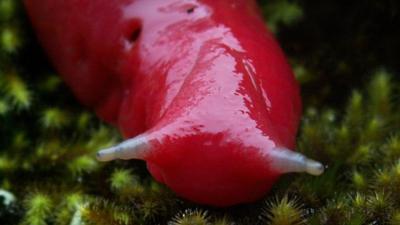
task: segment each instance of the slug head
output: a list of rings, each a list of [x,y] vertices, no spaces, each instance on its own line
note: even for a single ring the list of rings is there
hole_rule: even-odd
[[[82,103],[95,109],[100,117],[118,126],[125,137],[131,138],[116,146],[99,152],[98,159],[104,161],[115,159],[145,159],[149,169],[155,178],[170,187],[179,195],[196,202],[219,206],[224,206],[256,200],[268,191],[280,174],[288,172],[308,172],[315,175],[320,174],[323,169],[321,165],[287,149],[294,149],[301,108],[298,86],[281,50],[259,15],[255,1],[243,0],[127,0],[105,1],[75,0],[65,1],[43,0],[24,0],[38,35],[57,69]]]
[[[293,149],[301,109],[297,85],[280,49],[271,35],[266,31],[260,34],[254,31],[264,30],[262,22],[257,15],[253,4],[249,4],[244,1],[228,1],[224,4],[197,1],[151,2],[137,1],[126,7],[127,17],[133,15],[140,19],[141,33],[134,45],[127,45],[127,53],[122,69],[123,76],[134,80],[131,93],[125,98],[120,111],[119,125],[123,133],[128,137],[135,137],[115,147],[101,151],[98,156],[99,160],[126,159],[140,159],[145,160],[152,175],[159,181],[164,183],[182,197],[200,203],[218,206],[227,206],[240,203],[255,201],[265,194],[280,175],[289,172],[307,172],[317,176],[324,170],[322,165],[288,149]],[[241,7],[250,15],[240,15],[247,18],[250,24],[257,24],[255,28],[246,26],[239,20],[229,20],[242,12]],[[229,3],[237,2],[236,8]]]

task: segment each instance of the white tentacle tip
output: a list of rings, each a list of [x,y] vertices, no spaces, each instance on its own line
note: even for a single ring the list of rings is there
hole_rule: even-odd
[[[271,160],[271,167],[278,171],[282,173],[301,172],[305,172],[311,175],[318,176],[324,172],[325,168],[321,163],[314,160],[308,158],[300,153],[292,151],[286,148],[280,148],[278,147],[269,152],[269,157]]]
[[[116,147],[110,147],[112,148],[103,149],[97,152],[96,157],[98,161],[109,161],[113,160],[117,158],[115,153],[119,150],[116,149]]]
[[[146,137],[141,136],[137,136],[137,137],[126,140],[124,142],[120,143],[117,145],[109,148],[103,149],[98,152],[96,156],[97,160],[102,161],[109,161],[117,159],[122,159],[126,160],[133,159],[144,159],[144,158],[150,149],[151,147]]]
[[[323,173],[325,169],[322,163],[306,158],[308,159],[305,159],[306,167],[305,172],[306,172],[311,175],[318,176],[322,174]]]

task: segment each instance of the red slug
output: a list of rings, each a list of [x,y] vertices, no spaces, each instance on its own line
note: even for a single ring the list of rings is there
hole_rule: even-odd
[[[179,195],[194,202],[217,206],[225,206],[257,200],[265,194],[281,174],[291,172],[307,172],[316,176],[323,172],[323,165],[291,150],[295,148],[295,139],[301,113],[301,105],[298,86],[281,50],[271,33],[267,30],[258,10],[256,1],[249,0],[76,0],[25,0],[26,8],[40,40],[56,68],[81,102],[95,110],[99,117],[117,126],[127,140],[116,146],[100,151],[97,156],[100,161],[119,159],[145,159],[149,170],[156,180],[167,185]]]

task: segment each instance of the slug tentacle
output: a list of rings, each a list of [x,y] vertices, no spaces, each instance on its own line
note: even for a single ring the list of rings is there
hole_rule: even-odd
[[[300,153],[292,151],[288,149],[284,148],[278,148],[280,147],[272,149],[268,156],[272,159],[271,163],[271,167],[276,170],[282,173],[301,172],[305,172],[311,175],[315,175],[316,176],[321,175],[324,171],[324,167],[321,163],[314,160],[308,158]]]
[[[143,160],[147,154],[151,146],[148,140],[145,136],[141,135],[137,136],[137,137],[126,140],[115,146],[109,148],[103,149],[98,152],[96,156],[99,161],[109,161],[117,159],[122,159],[126,160],[131,159],[141,159]]]

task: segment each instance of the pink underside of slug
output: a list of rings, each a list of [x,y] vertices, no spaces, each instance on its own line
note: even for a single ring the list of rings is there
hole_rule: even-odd
[[[172,189],[179,195],[195,202],[219,206],[224,206],[257,200],[267,192],[281,173],[269,168],[268,150],[278,146],[294,149],[296,133],[301,112],[301,106],[298,86],[281,50],[260,16],[255,1],[243,0],[95,0],[72,0],[66,1],[44,0],[25,0],[26,8],[40,40],[56,68],[80,101],[95,110],[99,117],[119,127],[123,135],[128,138],[141,134],[147,135],[152,145],[151,153],[145,158],[150,171],[155,178]]]

